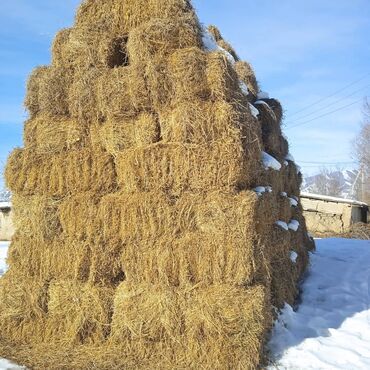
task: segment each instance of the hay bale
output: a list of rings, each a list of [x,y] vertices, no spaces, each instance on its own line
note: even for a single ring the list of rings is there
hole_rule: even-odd
[[[109,153],[116,156],[122,151],[134,147],[140,147],[159,142],[160,136],[160,129],[157,117],[153,114],[147,113],[142,113],[132,119],[127,119],[123,121],[109,121],[103,124],[100,129],[100,138],[103,148]]]
[[[72,64],[74,60],[71,60],[70,56],[67,51],[68,51],[68,45],[70,42],[70,37],[73,32],[73,28],[66,28],[59,31],[55,37],[52,46],[52,65],[59,68],[64,66],[68,66]]]
[[[237,61],[235,64],[235,69],[241,81],[243,81],[247,86],[249,91],[252,95],[252,100],[255,100],[260,90],[255,74],[250,64],[244,61]]]
[[[83,284],[66,280],[66,281],[51,282],[49,289],[48,314],[48,319],[46,324],[45,333],[45,338],[53,338],[57,337],[60,342],[75,344],[90,343],[98,343],[104,341],[109,334],[109,327],[112,309],[114,290],[110,288],[99,287],[88,284]]]
[[[240,144],[227,142],[223,143],[216,143],[211,146],[203,146],[180,144],[156,144],[141,148],[126,150],[117,157],[116,166],[119,184],[122,189],[129,192],[135,192],[159,190],[175,194],[179,194],[185,191],[201,191],[205,189],[210,190],[215,188],[224,189],[245,189],[256,181],[256,169],[260,164],[252,159],[256,158],[256,152],[246,153]]]
[[[263,101],[267,103],[274,113],[277,121],[281,126],[282,122],[284,114],[283,109],[281,104],[278,100],[274,99],[260,99]]]
[[[201,47],[201,33],[198,21],[192,16],[185,15],[176,19],[155,18],[134,29],[130,34],[127,45],[130,61],[133,65],[141,64],[156,58],[162,58],[168,56],[176,50],[191,47]]]
[[[207,29],[209,33],[213,36],[216,41],[217,42],[223,40],[223,38],[220,31],[216,26],[212,25],[209,25]]]
[[[166,143],[173,142],[195,144],[211,144],[215,142],[221,142],[229,140],[239,140],[242,136],[245,140],[245,147],[251,149],[255,140],[259,135],[258,128],[248,109],[244,109],[240,106],[222,101],[218,101],[214,102],[210,101],[182,102],[173,108],[168,108],[160,113],[160,123],[162,140]]]
[[[123,2],[120,0],[88,0],[83,2],[78,10],[76,17],[76,26],[78,27],[95,24],[99,21],[107,25],[107,32],[118,34],[124,34],[139,26],[143,23],[150,21],[153,18],[175,18],[187,13],[195,17],[190,1],[186,0],[127,0]]]
[[[149,109],[150,105],[150,99],[144,77],[143,70],[138,67],[133,67],[119,67],[105,70],[97,82],[98,108],[101,116],[111,120],[120,120],[131,119],[136,116],[140,111]]]
[[[100,224],[99,230],[106,241],[116,237],[120,237],[123,241],[132,240],[140,241],[158,237],[165,234],[172,233],[177,220],[174,214],[174,209],[170,200],[164,194],[152,192],[146,193],[112,193],[102,198],[99,205],[98,216]]]
[[[72,149],[77,149],[86,145],[88,133],[86,126],[74,120],[62,117],[54,117],[43,114],[38,114],[37,116],[25,122],[24,131],[24,143],[27,149],[33,150],[39,154],[60,152]]]
[[[215,285],[194,290],[186,306],[185,317],[185,322],[188,344],[188,351],[187,355],[191,363],[201,364],[205,368],[210,368],[215,366],[220,369],[227,368],[239,369],[244,368],[252,369],[256,368],[260,362],[263,349],[262,345],[266,332],[270,329],[272,321],[270,311],[269,294],[263,286],[253,286],[247,289],[243,288],[233,288],[228,285]]]
[[[211,93],[207,81],[207,53],[196,47],[191,48],[188,48],[176,50],[170,57],[168,63],[168,74],[173,86],[173,96],[168,97],[170,103],[171,99],[175,107],[177,103],[181,102],[205,100],[210,97]]]
[[[257,107],[259,111],[259,120],[261,124],[262,132],[262,139],[265,150],[267,152],[279,160],[284,160],[288,153],[289,149],[287,141],[283,136],[281,128],[280,123],[277,119],[275,114],[273,110],[265,103],[263,104],[258,104]]]
[[[5,174],[8,187],[13,191],[21,195],[44,195],[55,197],[89,191],[98,192],[102,193],[111,191],[116,188],[116,176],[113,158],[104,152],[93,152],[87,148],[85,149],[52,155],[38,154],[30,150],[16,149],[9,158]]]
[[[63,116],[68,116],[69,112],[69,108],[67,98],[68,93],[71,82],[71,73],[68,69],[52,67],[47,67],[38,75],[39,79],[38,84],[38,101],[39,111],[48,115]]]
[[[175,289],[150,283],[137,285],[127,282],[123,282],[116,290],[114,301],[114,311],[112,319],[112,336],[113,341],[120,342],[127,340],[139,340],[141,345],[145,345],[145,341],[149,342],[153,341],[156,342],[170,340],[175,340],[180,337],[183,328],[182,309]]]
[[[60,219],[60,223],[64,233],[75,240],[85,240],[99,234],[98,225],[96,216],[97,216],[98,207],[101,197],[93,192],[86,192],[67,197],[62,200],[58,208],[58,218]]]
[[[229,43],[222,39],[222,40],[217,41],[217,43],[220,47],[228,52],[235,60],[235,61],[239,61],[239,58],[235,50]]]
[[[102,120],[102,115],[98,108],[98,85],[99,78],[103,75],[102,71],[95,69],[91,69],[80,74],[75,73],[74,78],[69,90],[67,100],[70,113],[73,118],[78,121],[81,125]]]
[[[47,311],[47,299],[48,283],[27,278],[18,271],[11,268],[0,280],[0,324],[2,331],[2,338],[11,341],[13,345],[23,343],[28,343],[39,340],[42,336],[44,331],[45,319]]]
[[[224,100],[230,102],[242,99],[243,95],[240,89],[239,80],[236,72],[233,66],[223,52],[213,52],[208,54],[207,69],[207,82],[211,92],[211,98],[215,100]]]
[[[60,199],[52,198],[41,195],[26,197],[16,194],[12,196],[12,205],[14,213],[14,225],[16,230],[22,233],[22,235],[32,238],[37,241],[43,242],[52,240],[59,237],[62,231],[61,224],[58,215],[58,208],[60,204]]]
[[[49,68],[46,66],[40,66],[35,68],[29,78],[27,82],[26,96],[24,104],[28,111],[31,117],[33,117],[39,112],[40,108],[39,101],[39,97],[40,81],[47,72]]]

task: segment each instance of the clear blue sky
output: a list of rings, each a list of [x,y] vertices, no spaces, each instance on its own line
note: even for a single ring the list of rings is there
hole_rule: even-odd
[[[286,111],[285,130],[291,145],[291,152],[307,174],[316,172],[321,165],[315,162],[343,163],[340,167],[351,167],[351,141],[358,131],[362,116],[362,98],[370,95],[370,0],[257,0],[193,0],[201,21],[204,25],[216,24],[221,30],[225,38],[233,44],[242,59],[250,61],[254,67],[262,89],[281,101]],[[79,0],[13,0],[3,2],[0,17],[0,163],[2,167],[11,148],[22,145],[22,124],[26,116],[22,105],[27,77],[35,66],[49,63],[51,42],[56,32],[61,28],[71,26]],[[294,113],[322,99],[354,82],[352,86],[300,113]],[[353,105],[319,119],[314,118],[353,103]],[[311,120],[315,120],[297,128],[289,129],[293,125]]]

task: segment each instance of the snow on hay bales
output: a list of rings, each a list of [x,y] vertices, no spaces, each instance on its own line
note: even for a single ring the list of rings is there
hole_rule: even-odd
[[[0,283],[0,353],[34,368],[190,368],[257,368],[263,358],[264,341],[272,323],[273,306],[282,307],[285,302],[293,303],[297,292],[297,284],[308,263],[308,250],[314,247],[307,233],[300,205],[292,206],[288,197],[299,197],[300,174],[292,160],[286,162],[288,145],[281,132],[282,107],[278,101],[259,94],[259,88],[252,68],[241,60],[216,28],[202,29],[188,0],[87,0],[80,6],[74,27],[61,31],[55,39],[51,66],[36,68],[29,80],[25,104],[31,116],[25,125],[24,149],[17,148],[9,158],[6,171],[7,184],[14,194],[16,233],[9,251],[9,270]],[[300,223],[297,231],[281,229],[275,222],[289,224],[292,219]],[[258,194],[254,189],[269,189]]]

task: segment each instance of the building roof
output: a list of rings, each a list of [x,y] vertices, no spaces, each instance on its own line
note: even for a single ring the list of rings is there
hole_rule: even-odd
[[[329,202],[342,203],[359,206],[360,207],[368,207],[368,204],[359,201],[348,199],[334,197],[323,195],[307,193],[308,192],[302,192],[301,195],[302,198],[306,198],[313,199],[321,200]]]

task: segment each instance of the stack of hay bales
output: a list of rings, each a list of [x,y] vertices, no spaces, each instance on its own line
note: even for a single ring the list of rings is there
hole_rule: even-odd
[[[24,126],[24,149],[16,149],[9,158],[6,173],[7,185],[13,191],[17,230],[9,251],[9,270],[0,282],[0,355],[12,358],[33,368],[48,369],[196,368],[223,369],[256,368],[263,359],[263,347],[272,322],[273,307],[295,302],[298,282],[308,263],[308,252],[313,246],[307,234],[301,208],[298,203],[300,179],[296,166],[288,156],[288,144],[281,131],[282,111],[280,103],[261,94],[250,64],[240,60],[215,27],[203,30],[188,0],[86,0],[79,9],[74,27],[60,32],[55,39],[51,66],[37,68],[28,82],[26,102],[30,117]]]

